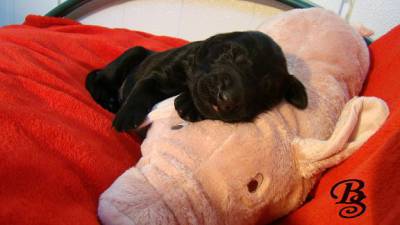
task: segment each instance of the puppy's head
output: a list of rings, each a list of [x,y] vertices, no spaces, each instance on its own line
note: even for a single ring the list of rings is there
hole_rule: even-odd
[[[274,63],[267,72],[260,73],[259,69],[265,65],[258,65],[257,60],[249,60],[252,58],[247,50],[241,46],[233,43],[225,43],[213,48],[208,49],[208,56],[209,61],[205,61],[198,66],[194,71],[195,75],[191,88],[194,103],[200,112],[205,118],[221,120],[227,122],[244,122],[253,120],[258,114],[271,108],[276,105],[284,99],[298,108],[304,109],[307,105],[307,97],[304,86],[293,76],[287,72],[286,61],[281,51],[279,56],[274,55],[274,60],[278,59],[280,63]],[[276,54],[276,52],[271,52],[271,54]]]

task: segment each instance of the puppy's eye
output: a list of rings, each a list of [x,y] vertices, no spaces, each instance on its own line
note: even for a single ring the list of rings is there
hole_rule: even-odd
[[[228,87],[231,83],[231,81],[228,77],[224,77],[223,80],[223,85],[224,87]]]
[[[243,63],[247,60],[245,56],[244,55],[240,55],[235,57],[235,62],[238,63]]]
[[[218,77],[215,75],[211,76],[209,77],[211,77],[210,81],[213,83],[214,83],[218,81]]]
[[[228,76],[230,75],[221,75],[218,82],[218,86],[223,89],[224,89],[230,86],[232,82],[230,77]]]

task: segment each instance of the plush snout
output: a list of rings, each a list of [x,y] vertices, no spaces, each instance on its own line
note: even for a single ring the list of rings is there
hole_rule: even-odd
[[[151,185],[143,174],[138,169],[132,169],[119,178],[108,190],[101,195],[98,211],[99,211],[99,216],[103,224],[134,225],[160,225],[165,224],[178,225],[174,215],[164,201],[162,197],[155,188]],[[125,185],[128,180],[134,185],[129,186]],[[129,205],[125,204],[129,201]]]
[[[167,174],[161,171],[159,167],[164,165],[156,165],[152,164],[141,168],[133,168],[125,172],[122,176],[118,178],[108,190],[101,195],[99,205],[99,216],[104,225],[112,224],[117,225],[169,225],[194,224],[216,225],[220,224],[217,220],[218,218],[209,203],[203,191],[199,188],[199,184],[192,177],[181,177],[176,174]],[[178,165],[169,165],[176,167],[175,171],[182,175]],[[134,185],[127,185],[128,183]]]

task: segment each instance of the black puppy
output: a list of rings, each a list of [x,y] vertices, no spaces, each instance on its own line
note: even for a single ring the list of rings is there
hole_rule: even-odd
[[[113,126],[119,131],[125,131],[140,125],[155,104],[169,97],[180,94],[175,100],[175,107],[179,115],[184,119],[190,121],[197,121],[205,119],[221,120],[227,122],[241,122],[250,121],[258,114],[273,107],[284,99],[298,108],[302,109],[307,106],[307,96],[304,86],[293,76],[288,73],[286,62],[281,48],[269,37],[261,32],[251,31],[247,32],[236,32],[216,35],[205,40],[191,43],[182,47],[156,53],[142,47],[136,47],[129,49],[103,69],[93,71],[87,76],[86,87],[96,102],[106,109],[116,114]]]

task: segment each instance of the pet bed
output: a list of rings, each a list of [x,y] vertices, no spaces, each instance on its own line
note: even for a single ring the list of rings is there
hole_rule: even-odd
[[[123,27],[131,29],[140,30],[159,35],[165,35],[182,38],[191,41],[200,40],[218,33],[241,30],[255,29],[267,19],[272,16],[280,12],[299,7],[310,7],[314,5],[308,1],[286,0],[281,1],[269,0],[262,1],[252,0],[239,1],[235,0],[191,0],[187,1],[175,0],[136,0],[132,1],[126,0],[116,0],[112,1],[96,0],[87,0],[83,1],[75,0],[70,0],[65,2],[47,14],[49,16],[65,16],[86,24],[102,25],[108,27]]]
[[[139,149],[140,139],[132,135],[116,133],[111,127],[112,115],[94,103],[85,89],[83,84],[86,74],[92,69],[101,67],[128,48],[134,45],[141,45],[158,51],[183,45],[187,42],[180,39],[156,36],[142,32],[123,29],[110,29],[94,26],[82,25],[72,20],[33,16],[29,16],[23,25],[8,26],[0,29],[0,80],[0,107],[1,111],[0,148],[0,175],[2,179],[0,183],[0,224],[99,224],[97,217],[98,196],[125,170],[134,164],[140,156]],[[298,210],[277,222],[277,224],[396,224],[400,214],[400,207],[398,203],[400,181],[397,166],[400,159],[400,96],[397,90],[399,87],[400,27],[397,27],[370,46],[372,64],[370,73],[364,87],[363,95],[380,97],[387,102],[391,110],[391,114],[382,129],[367,142],[357,153],[340,165],[328,171],[318,185],[308,203]],[[339,200],[332,197],[329,192],[337,183],[350,178],[364,182],[364,189],[366,210],[361,216],[354,218],[341,218],[338,213],[344,204],[336,204]]]

